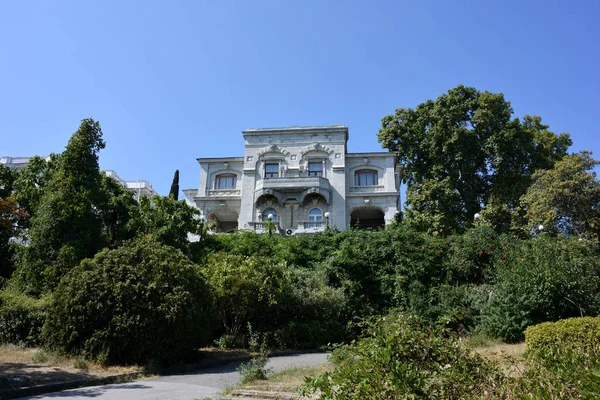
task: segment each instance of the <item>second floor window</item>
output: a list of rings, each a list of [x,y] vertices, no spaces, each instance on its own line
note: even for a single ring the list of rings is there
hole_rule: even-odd
[[[323,163],[321,162],[310,162],[308,165],[308,175],[311,176],[322,176],[323,174]]]
[[[323,221],[323,214],[321,209],[317,208],[312,208],[309,212],[308,216],[308,220],[311,222]]]
[[[355,186],[373,186],[378,185],[378,172],[375,170],[360,170],[355,172]]]
[[[267,163],[269,164],[265,164],[265,174],[264,178],[267,179],[274,178],[278,178],[279,176],[279,165],[276,163]]]
[[[232,174],[220,174],[222,175],[217,175],[215,179],[214,189],[235,189],[236,185],[236,179],[237,179],[236,175]]]

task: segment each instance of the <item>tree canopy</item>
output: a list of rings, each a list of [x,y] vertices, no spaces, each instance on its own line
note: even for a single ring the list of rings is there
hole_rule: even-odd
[[[556,161],[565,156],[572,141],[567,133],[556,135],[536,116],[526,116],[521,120],[513,117],[513,109],[502,93],[495,94],[460,85],[434,100],[428,100],[414,108],[398,108],[394,114],[383,117],[378,139],[385,148],[398,153],[399,160],[404,166],[403,183],[407,183],[406,208],[407,221],[423,230],[446,234],[455,231],[461,231],[472,223],[475,215],[492,200],[511,209],[515,208],[531,181],[532,174],[539,169],[552,167]]]
[[[522,205],[527,223],[527,229],[533,230],[539,225],[543,225],[545,230],[555,233],[562,233],[572,235],[588,235],[598,238],[600,231],[600,185],[593,170],[600,162],[593,159],[590,152],[582,152],[578,154],[571,154],[558,161],[552,169],[539,170],[533,176],[533,183],[522,198]]]

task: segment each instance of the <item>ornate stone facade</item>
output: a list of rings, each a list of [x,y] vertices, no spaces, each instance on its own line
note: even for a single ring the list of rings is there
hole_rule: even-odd
[[[184,190],[188,203],[196,206],[209,221],[216,223],[217,231],[228,232],[238,229],[253,229],[262,233],[270,214],[279,232],[290,234],[316,232],[324,229],[328,225],[343,230],[354,224],[367,228],[376,228],[391,221],[398,210],[400,199],[399,185],[400,179],[396,154],[388,152],[347,153],[348,128],[344,126],[304,127],[249,129],[242,132],[245,142],[245,153],[243,157],[209,158],[199,158],[200,170],[199,188]]]

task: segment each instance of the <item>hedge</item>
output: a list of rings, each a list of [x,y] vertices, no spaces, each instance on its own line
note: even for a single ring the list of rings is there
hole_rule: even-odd
[[[600,356],[600,316],[598,317],[591,317],[571,318],[562,320],[555,322],[547,322],[528,327],[525,332],[525,338],[527,349],[527,354],[533,358],[548,359],[556,358],[561,354],[568,352],[572,352],[589,357],[593,357]]]

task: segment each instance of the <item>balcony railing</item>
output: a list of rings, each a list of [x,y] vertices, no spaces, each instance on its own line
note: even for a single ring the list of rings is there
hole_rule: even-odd
[[[241,190],[239,189],[212,189],[208,190],[208,196],[214,197],[231,196],[241,196]]]
[[[285,191],[302,190],[313,188],[318,188],[326,190],[330,190],[330,184],[327,178],[315,176],[309,177],[285,177],[271,178],[259,180],[256,184],[256,190],[265,189],[272,189]]]
[[[249,222],[249,227],[250,225],[251,229],[258,233],[268,233],[268,231],[267,226],[268,222],[256,221],[251,221],[253,222]],[[273,222],[274,226],[273,227],[272,233],[276,234],[280,233],[280,228],[277,222]]]
[[[326,226],[326,222],[324,221],[302,221],[298,224],[301,225],[306,229],[312,229],[323,228],[323,230]]]

